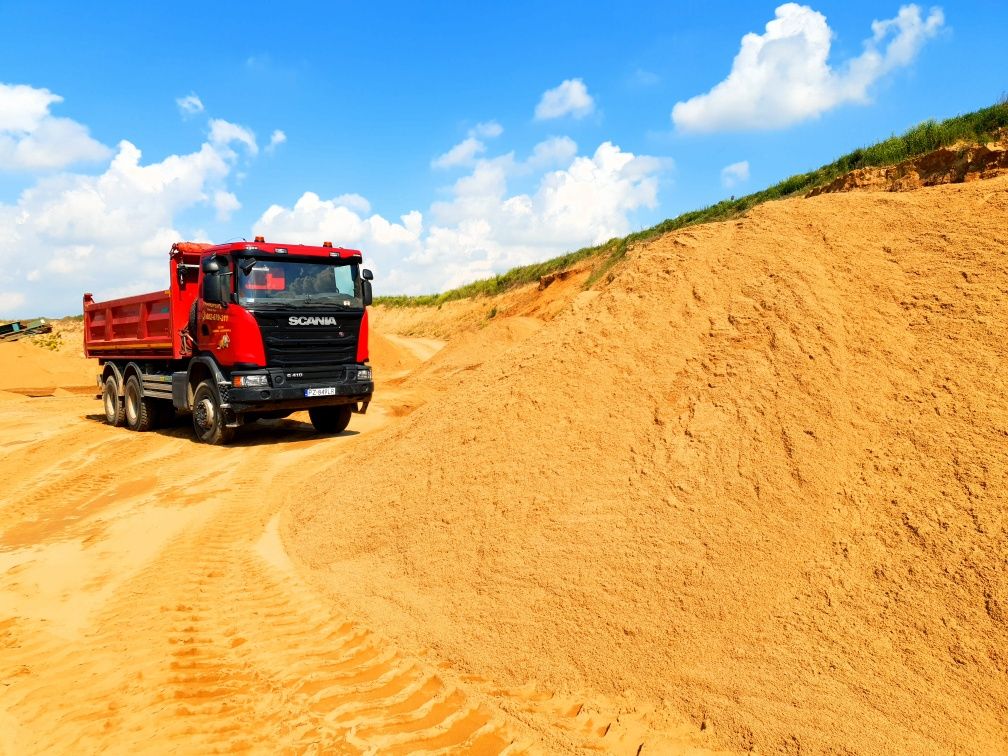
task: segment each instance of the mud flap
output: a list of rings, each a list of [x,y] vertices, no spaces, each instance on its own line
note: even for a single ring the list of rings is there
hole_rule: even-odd
[[[171,378],[172,402],[174,407],[178,410],[186,412],[192,410],[189,404],[188,389],[188,375],[187,371],[177,371],[172,373]]]
[[[353,412],[360,414],[365,415],[370,402],[369,401],[365,401],[359,404],[354,404]]]

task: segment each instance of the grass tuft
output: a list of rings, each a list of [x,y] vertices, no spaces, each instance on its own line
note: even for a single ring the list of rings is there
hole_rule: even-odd
[[[630,246],[688,226],[732,219],[762,203],[802,194],[857,169],[893,165],[959,142],[984,143],[993,139],[1008,126],[1008,94],[995,105],[940,121],[928,120],[899,135],[870,146],[854,150],[831,163],[809,172],[792,176],[766,189],[742,197],[722,201],[702,209],[688,212],[662,222],[650,228],[541,262],[512,269],[504,273],[437,294],[411,296],[399,295],[375,297],[374,303],[389,307],[438,306],[446,302],[478,296],[493,296],[513,288],[538,281],[542,276],[567,269],[580,261],[605,255],[605,259],[590,275],[584,286],[590,287],[624,258]]]
[[[28,340],[35,345],[53,351],[57,351],[62,345],[62,334],[58,332],[51,332],[34,336],[29,336]]]

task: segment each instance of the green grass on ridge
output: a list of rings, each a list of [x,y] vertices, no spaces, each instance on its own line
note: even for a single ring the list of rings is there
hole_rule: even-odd
[[[375,304],[393,307],[416,306],[435,306],[450,301],[483,295],[492,296],[522,285],[538,281],[542,276],[564,270],[585,259],[607,256],[585,283],[589,287],[624,257],[629,246],[688,226],[731,219],[764,202],[797,196],[859,168],[890,166],[958,142],[981,143],[989,141],[1008,125],[1008,101],[1004,100],[993,106],[940,121],[928,120],[899,135],[865,148],[855,150],[811,172],[792,176],[766,189],[738,198],[731,199],[666,220],[650,228],[541,262],[512,269],[504,273],[437,294],[409,296],[399,295],[375,297]]]

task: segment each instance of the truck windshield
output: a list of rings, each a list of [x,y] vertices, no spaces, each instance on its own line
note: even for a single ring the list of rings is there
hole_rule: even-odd
[[[344,261],[279,260],[272,256],[268,258],[240,257],[237,261],[237,291],[240,305],[299,305],[324,304],[358,308],[363,306],[359,293],[357,265]]]

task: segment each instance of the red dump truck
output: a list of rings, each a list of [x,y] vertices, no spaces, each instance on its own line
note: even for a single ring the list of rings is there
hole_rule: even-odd
[[[320,246],[273,244],[257,236],[255,241],[215,245],[178,242],[169,253],[169,289],[162,291],[96,303],[90,293],[83,296],[85,354],[100,361],[98,381],[108,423],[146,432],[180,413],[191,414],[196,439],[209,444],[227,444],[241,424],[259,419],[284,417],[295,411],[307,410],[317,431],[336,434],[346,428],[354,411],[364,413],[373,394],[372,372],[368,362],[368,305],[372,302],[371,271],[362,268],[362,253],[325,242]]]

